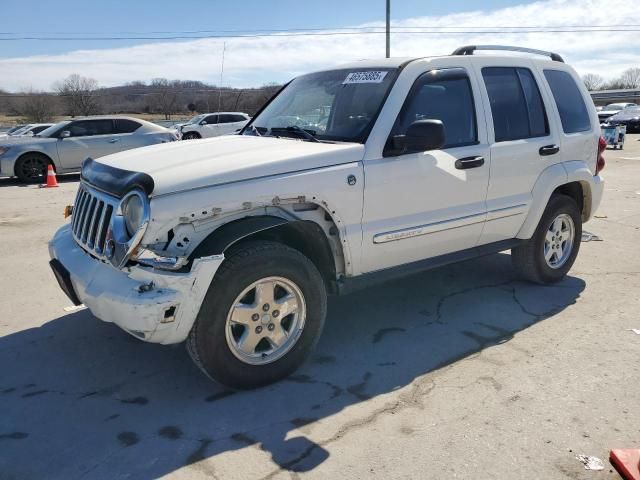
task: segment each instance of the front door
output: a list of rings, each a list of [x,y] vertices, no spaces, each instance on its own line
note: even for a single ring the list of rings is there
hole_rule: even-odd
[[[207,116],[201,123],[200,133],[203,138],[215,137],[220,135],[219,130],[219,123],[218,125],[219,118],[219,114],[213,114]]]
[[[485,125],[482,120],[483,112],[475,82],[464,68],[452,68],[426,72],[416,80],[400,112],[389,137],[405,133],[410,124],[420,119],[437,119],[443,122],[445,133],[445,145],[439,150],[413,153],[394,152],[389,141],[381,158],[365,161],[365,187],[363,221],[363,272],[369,272],[473,247],[481,235],[486,213],[485,199],[489,177],[490,158]]]
[[[69,131],[72,136],[65,138],[60,138],[57,143],[58,154],[63,168],[66,170],[77,170],[85,159],[90,157],[95,159],[113,153],[115,153],[123,149],[120,144],[122,140],[119,135],[115,134],[113,122],[111,119],[97,119],[95,120],[80,120],[71,122],[64,130]]]

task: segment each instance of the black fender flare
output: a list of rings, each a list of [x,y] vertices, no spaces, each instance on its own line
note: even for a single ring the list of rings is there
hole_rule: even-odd
[[[225,224],[215,230],[198,245],[193,251],[190,256],[191,259],[201,258],[201,257],[221,254],[231,246],[246,237],[290,222],[288,220],[280,217],[261,215],[263,216],[248,216]]]

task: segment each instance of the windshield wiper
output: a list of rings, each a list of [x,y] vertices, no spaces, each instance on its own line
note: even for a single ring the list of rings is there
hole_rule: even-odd
[[[271,132],[272,131],[282,130],[290,132],[295,132],[300,134],[307,140],[314,142],[321,142],[315,136],[308,131],[296,125],[292,125],[285,127],[277,127],[271,128]]]
[[[256,126],[252,124],[252,125],[249,126],[249,130],[256,136],[260,136],[259,137],[263,136],[256,127]]]

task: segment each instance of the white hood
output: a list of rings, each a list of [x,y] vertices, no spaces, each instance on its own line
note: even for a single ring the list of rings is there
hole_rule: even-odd
[[[239,135],[231,135],[202,140],[194,140],[175,142],[130,150],[100,158],[99,163],[127,170],[146,173],[152,177],[155,185],[152,196],[196,188],[334,165],[359,161],[364,157],[364,146],[360,144],[340,144],[318,143],[285,138],[274,138]]]

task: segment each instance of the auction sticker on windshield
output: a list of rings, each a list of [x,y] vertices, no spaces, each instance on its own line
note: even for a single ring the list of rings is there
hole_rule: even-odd
[[[364,71],[360,72],[355,72],[349,73],[343,83],[344,84],[369,83],[381,83],[385,77],[388,72],[386,71]]]

